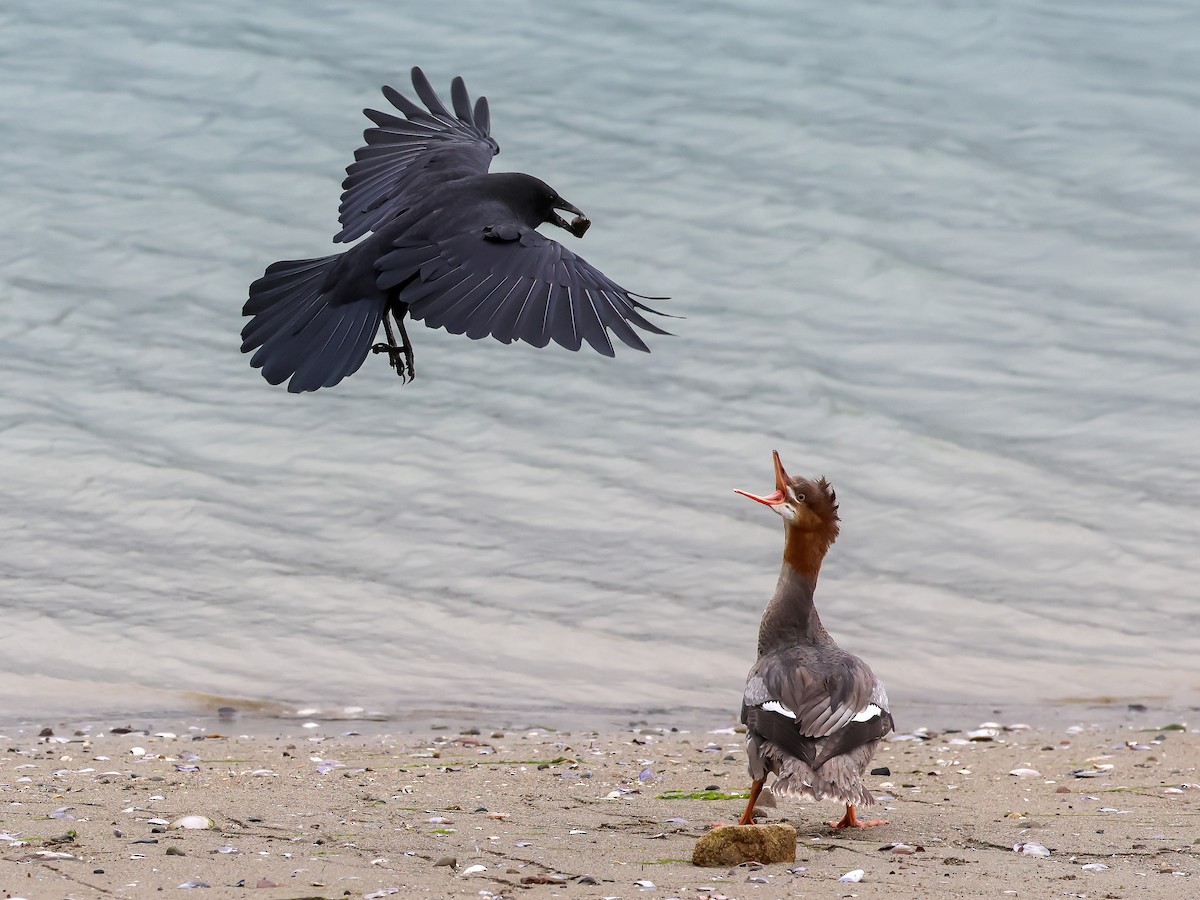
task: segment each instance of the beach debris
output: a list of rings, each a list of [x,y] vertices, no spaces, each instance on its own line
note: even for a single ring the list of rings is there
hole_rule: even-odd
[[[653,881],[642,879],[634,882],[634,885],[639,887],[643,891],[648,891],[655,890],[656,887]]]
[[[386,888],[364,895],[364,900],[380,900],[384,897],[399,893],[399,888],[393,887],[391,888]]]
[[[457,860],[454,856],[442,856],[433,863],[433,867],[442,867],[457,868]]]
[[[541,874],[525,876],[521,878],[521,883],[526,885],[541,884],[566,884],[569,876],[559,873],[554,874]]]
[[[180,848],[176,846],[170,846],[165,850],[165,855],[180,856],[186,856],[185,851]]]
[[[38,850],[35,855],[44,859],[52,859],[59,860],[76,859],[76,855],[62,851]]]
[[[1101,863],[1090,863],[1084,865],[1081,867],[1083,871],[1089,871],[1096,872],[1108,870],[1110,868],[1108,865]]]
[[[576,884],[589,885],[598,885],[599,883],[597,879],[593,876],[588,874],[580,875],[576,880]]]
[[[211,888],[210,884],[201,880],[192,880],[179,885],[177,889],[207,888]]]
[[[1051,851],[1042,844],[1036,841],[1021,841],[1013,845],[1013,851],[1019,854],[1037,857],[1050,857]]]
[[[1107,776],[1112,767],[1111,765],[1106,768],[1096,767],[1096,766],[1071,770],[1068,774],[1077,778],[1093,778]]]
[[[220,854],[237,854],[241,852],[238,848],[231,846],[223,846],[218,848],[217,848],[216,852]]]
[[[779,823],[761,825],[734,825],[717,827],[700,837],[695,846],[692,858],[693,865],[703,867],[729,866],[751,861],[763,863],[794,862],[796,857],[796,831],[792,826]]]
[[[459,875],[463,877],[481,873],[487,871],[487,867],[480,864],[476,864],[469,866],[460,872]]]
[[[186,815],[170,823],[170,827],[176,829],[201,830],[214,828],[215,824],[214,820],[205,816],[195,815]]]
[[[50,813],[51,818],[72,820],[76,818],[69,813],[75,807],[65,806],[57,809]]]
[[[987,742],[995,740],[1000,734],[1001,730],[999,726],[992,723],[986,723],[978,729],[971,730],[966,732],[966,736],[969,741],[976,742]]]
[[[567,833],[570,835],[582,835],[589,833],[585,830],[579,829],[572,829]]]
[[[910,845],[903,842],[895,842],[879,848],[879,852],[887,852],[902,855],[910,855],[919,852],[924,852],[923,846]]]
[[[533,846],[533,842],[525,840],[515,842],[515,846],[519,848],[525,848]]]
[[[838,882],[851,883],[857,883],[862,881],[865,874],[864,869],[855,869],[846,872],[838,878]]]
[[[886,766],[880,766],[882,767],[877,767],[870,770],[870,774],[873,776],[890,776],[891,772],[890,768]]]
[[[1035,769],[1024,767],[1018,767],[1009,772],[1009,776],[1022,777],[1041,777],[1041,773]]]

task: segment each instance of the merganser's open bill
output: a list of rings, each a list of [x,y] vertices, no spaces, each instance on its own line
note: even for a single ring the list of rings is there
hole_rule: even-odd
[[[369,236],[340,255],[273,263],[251,287],[242,315],[254,316],[242,331],[242,352],[254,352],[251,362],[272,385],[288,381],[288,391],[301,392],[332,386],[359,369],[370,351],[386,353],[393,368],[406,382],[414,376],[413,350],[404,327],[405,316],[476,340],[488,336],[506,344],[519,340],[542,348],[552,341],[575,352],[585,343],[604,356],[615,356],[613,336],[634,349],[650,352],[635,328],[654,334],[668,334],[642,314],[665,315],[640,301],[652,299],[626,290],[567,248],[535,230],[547,222],[582,238],[592,222],[541,180],[521,173],[488,173],[490,161],[500,148],[491,136],[489,106],[482,96],[472,106],[462,78],[452,80],[452,110],[446,107],[419,68],[412,69],[413,86],[424,108],[388,86],[382,93],[403,116],[368,109],[363,112],[373,121],[343,183],[338,242]],[[382,323],[387,343],[372,343]],[[569,223],[558,211],[572,213]]]
[[[790,477],[774,451],[776,492],[766,495],[735,491],[778,512],[785,522],[785,542],[781,572],[775,593],[767,606],[760,625],[757,660],[747,678],[740,718],[747,727],[749,773],[752,780],[751,796],[739,823],[749,825],[768,774],[777,776],[770,787],[772,794],[837,799],[846,805],[845,817],[832,825],[838,828],[887,824],[880,820],[858,821],[854,808],[875,802],[861,780],[880,740],[894,728],[887,695],[881,682],[860,658],[841,649],[821,624],[813,599],[820,564],[839,533],[837,496],[826,480]]]

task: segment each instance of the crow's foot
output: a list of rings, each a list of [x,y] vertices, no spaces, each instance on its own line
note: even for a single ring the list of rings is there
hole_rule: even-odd
[[[397,373],[405,383],[410,382],[415,378],[414,359],[411,347],[407,345],[397,346],[381,342],[373,345],[370,350],[374,353],[384,353],[388,355],[389,364]]]

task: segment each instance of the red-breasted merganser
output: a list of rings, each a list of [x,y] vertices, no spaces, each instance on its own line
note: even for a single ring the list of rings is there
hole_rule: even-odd
[[[887,824],[881,820],[859,821],[854,809],[875,802],[861,780],[882,738],[894,728],[883,683],[860,658],[839,648],[821,622],[814,605],[814,591],[821,563],[839,533],[837,496],[824,478],[815,481],[786,475],[778,454],[773,453],[777,491],[765,497],[741,491],[736,492],[771,508],[785,520],[785,542],[781,572],[775,592],[767,606],[760,625],[757,661],[748,675],[740,718],[747,727],[749,772],[752,782],[750,797],[739,824],[752,824],[754,808],[769,772],[777,776],[770,789],[775,795],[799,795],[815,799],[836,798],[847,805],[844,817],[833,828]]]

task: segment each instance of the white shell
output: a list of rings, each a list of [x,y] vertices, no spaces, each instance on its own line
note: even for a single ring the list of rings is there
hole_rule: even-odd
[[[204,816],[194,815],[189,815],[180,818],[169,824],[171,828],[182,829],[210,829],[215,826],[215,822],[210,818]]]
[[[861,869],[856,869],[847,872],[838,878],[838,882],[856,883],[861,881],[865,875],[865,871]]]
[[[486,867],[479,864],[475,864],[464,869],[459,875],[466,876],[479,873],[486,871]]]

